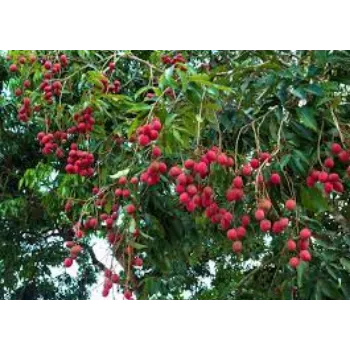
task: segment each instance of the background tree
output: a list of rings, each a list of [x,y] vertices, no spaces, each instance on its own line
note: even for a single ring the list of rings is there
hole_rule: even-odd
[[[0,70],[1,105],[0,110],[0,215],[1,219],[0,238],[0,299],[87,299],[90,295],[90,287],[96,280],[95,270],[89,263],[89,257],[83,263],[76,279],[67,274],[60,271],[65,254],[63,243],[73,235],[71,227],[63,225],[60,219],[60,209],[54,212],[48,211],[41,199],[42,189],[49,184],[43,183],[37,183],[36,188],[19,188],[19,183],[26,171],[37,166],[41,159],[41,155],[37,147],[35,136],[38,129],[25,130],[17,121],[17,113],[13,98],[8,90],[2,88],[9,78],[5,66],[4,57],[1,57]],[[35,176],[48,176],[48,168],[40,167],[31,179],[35,181]]]
[[[30,202],[31,195],[39,208],[40,222],[35,222],[35,231],[45,222],[45,214],[53,220],[44,225],[49,231],[73,229],[75,237],[65,237],[82,272],[89,271],[90,236],[105,238],[111,243],[111,266],[104,266],[93,257],[91,262],[99,268],[107,269],[103,294],[107,295],[114,280],[127,299],[134,292],[138,298],[268,299],[275,298],[312,299],[316,298],[347,299],[349,294],[349,157],[349,131],[348,94],[350,54],[346,51],[192,51],[171,52],[151,51],[11,51],[6,66],[11,73],[8,88],[16,97],[13,104],[19,112],[19,121],[15,121],[10,107],[3,102],[6,115],[4,129],[13,136],[14,143],[22,149],[27,137],[31,141],[23,156],[35,154],[27,163],[21,158],[14,189]],[[201,178],[194,171],[195,191],[202,192],[205,185],[215,192],[212,199],[221,209],[218,225],[211,223],[213,216],[204,215],[203,203],[189,207],[186,196],[179,197],[172,176],[164,172],[158,177],[160,162],[169,168],[191,158],[199,164],[215,144],[215,160]],[[241,228],[241,218],[248,213],[251,222],[240,239],[228,237],[230,228]],[[76,150],[83,151],[90,163],[74,170]],[[262,226],[279,223],[282,218],[290,221],[278,235]],[[240,191],[239,181],[243,181],[244,200],[229,199],[233,188]],[[288,252],[286,242],[291,240],[306,252]],[[312,231],[312,239],[299,240],[300,232],[305,226]],[[154,142],[162,154],[151,145],[147,135],[153,127],[157,132]],[[262,207],[266,222],[260,223],[254,218],[257,207]],[[284,204],[290,198],[296,200],[297,210],[287,211]],[[3,216],[8,219],[18,200],[7,204]],[[327,180],[315,182],[316,170],[326,172]],[[114,275],[116,264],[113,256],[124,271],[119,276]],[[306,261],[297,262],[297,270],[291,268],[293,257]],[[19,244],[27,238],[23,231],[18,231]],[[232,214],[227,224],[221,220],[224,213]],[[31,264],[25,261],[15,267],[15,271]],[[50,260],[63,249],[53,248]],[[329,180],[329,173],[338,174],[336,181]],[[267,200],[272,207],[261,206],[261,200]],[[259,167],[251,173],[254,160]],[[39,142],[33,140],[40,130]],[[51,245],[45,239],[45,251]],[[66,267],[73,262],[67,256]],[[4,258],[9,265],[14,258]],[[21,222],[10,221],[18,228]],[[263,175],[264,181],[259,183],[259,175]],[[11,142],[5,139],[4,148]]]

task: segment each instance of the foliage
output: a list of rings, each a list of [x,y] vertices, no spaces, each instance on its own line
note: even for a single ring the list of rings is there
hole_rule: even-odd
[[[108,271],[103,294],[108,295],[110,274],[119,265],[123,268],[117,288],[129,299],[131,290],[138,299],[160,298],[231,299],[347,299],[350,293],[349,284],[349,163],[350,131],[348,93],[350,81],[350,53],[345,51],[212,51],[10,51],[3,75],[10,74],[2,102],[2,112],[1,137],[3,163],[0,213],[18,233],[16,245],[26,244],[28,226],[20,227],[29,220],[33,226],[35,244],[39,244],[42,230],[72,228],[76,237],[64,237],[70,246],[65,265],[76,259],[81,271],[89,271],[90,238],[95,235],[111,242],[111,266],[105,266],[92,257],[93,265]],[[215,191],[211,200],[234,218],[214,225],[199,203],[194,209],[180,203],[174,179],[168,172],[159,172],[158,165],[163,162],[168,169],[177,164],[182,168],[186,159],[203,162],[212,149],[217,154],[214,162],[208,164],[208,172],[193,172],[196,189],[201,192],[206,185]],[[286,250],[286,242],[291,239],[300,244],[299,233],[305,226],[312,231],[310,246],[312,261],[302,261],[295,270],[287,264],[295,254]],[[264,232],[253,216],[262,199],[271,201],[272,209],[264,208],[268,220],[274,223],[287,217],[290,224],[280,232]],[[249,214],[251,222],[243,239],[243,251],[237,255],[232,252],[232,242],[225,237],[228,229],[240,227],[243,214]],[[40,245],[49,257],[35,257],[37,264],[51,265],[63,260],[62,248],[44,239]],[[30,272],[30,262],[21,260],[25,255],[22,248],[13,256],[0,255],[8,275],[14,275],[8,264],[18,259],[12,270]],[[340,174],[338,189],[311,180],[314,169]],[[243,176],[244,199],[229,201],[227,194],[236,176]],[[269,155],[261,160],[251,176],[243,170],[262,153]],[[297,209],[289,212],[283,204],[291,198],[296,199]],[[330,150],[334,143],[340,144],[345,158]],[[12,243],[6,237],[0,240],[5,251]],[[325,159],[332,157],[336,166],[327,168]],[[157,131],[154,141],[147,140],[151,129]],[[156,144],[163,155],[152,156]],[[18,109],[19,121],[13,118],[13,108]],[[273,173],[281,179],[273,185]],[[258,180],[259,174],[265,178],[262,185]],[[92,164],[82,165],[91,156]],[[83,247],[82,254],[71,251]],[[130,204],[135,205],[135,212],[131,214]],[[75,155],[77,150],[83,151],[80,158]],[[37,220],[32,212],[37,206]],[[227,157],[220,164],[219,156]],[[51,140],[43,141],[51,133]]]

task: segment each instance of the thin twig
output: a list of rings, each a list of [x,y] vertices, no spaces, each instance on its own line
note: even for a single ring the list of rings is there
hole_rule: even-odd
[[[333,108],[331,108],[331,112],[334,122],[335,125],[338,131],[341,142],[344,147],[345,144],[344,137],[342,133],[340,128],[339,123],[335,114]]]
[[[323,133],[324,125],[324,120],[322,120],[321,130],[320,130],[318,139],[317,150],[317,157],[321,167],[323,168],[323,166],[321,158],[321,150],[320,152],[321,145],[321,141]]]

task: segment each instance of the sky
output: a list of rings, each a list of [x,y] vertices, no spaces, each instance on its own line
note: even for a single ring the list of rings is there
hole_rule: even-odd
[[[121,268],[117,261],[113,258],[111,254],[111,250],[107,242],[105,240],[94,238],[90,241],[97,259],[107,266],[111,266],[112,261],[113,259],[113,265],[117,268],[112,272],[120,273]],[[123,294],[117,293],[115,286],[107,298],[102,297],[103,282],[105,281],[104,272],[100,272],[98,279],[96,284],[92,286],[91,291],[90,301],[100,302],[105,301],[110,301],[115,300],[119,301],[124,300]],[[74,262],[73,266],[69,269],[61,268],[53,268],[51,269],[53,277],[60,275],[66,271],[68,274],[74,278],[77,277],[79,266],[77,262]]]

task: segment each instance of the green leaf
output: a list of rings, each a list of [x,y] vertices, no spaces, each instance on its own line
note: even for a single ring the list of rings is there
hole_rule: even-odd
[[[145,245],[143,245],[132,241],[128,243],[130,244],[129,245],[133,247],[138,250],[144,249],[148,247]]]
[[[143,103],[139,103],[137,104],[133,104],[127,111],[127,113],[134,113],[148,111],[152,108],[151,105]]]
[[[146,86],[145,86],[139,89],[135,94],[135,99],[136,99],[141,95],[147,92],[153,88],[152,86],[148,85]]]
[[[345,258],[341,258],[340,261],[344,268],[349,272],[350,272],[350,259]]]
[[[176,140],[182,145],[184,144],[184,140],[182,139],[180,134],[177,129],[174,128],[173,131],[173,135]]]
[[[136,221],[133,217],[130,221],[129,230],[130,233],[133,233],[135,231],[136,227]]]
[[[288,164],[291,158],[291,155],[289,154],[285,155],[284,155],[281,160],[280,165],[282,169]]]
[[[305,271],[305,270],[308,265],[308,264],[302,261],[297,268],[297,283],[299,288],[301,288],[303,284],[303,278]]]
[[[140,232],[141,236],[142,236],[147,239],[152,240],[154,240],[154,238],[144,233],[145,232]]]
[[[139,118],[135,118],[132,122],[128,130],[128,137],[130,138],[131,134],[132,136],[136,130],[140,125],[141,124],[141,120]]]
[[[127,176],[130,171],[130,168],[126,168],[126,169],[119,171],[115,174],[114,175],[110,175],[110,178],[113,179],[118,179],[123,176]]]
[[[184,93],[187,89],[188,85],[188,78],[186,73],[182,71],[179,71],[178,74],[179,74],[182,85],[182,90]]]
[[[327,282],[323,280],[319,280],[318,283],[320,289],[323,294],[327,297],[334,300],[337,299],[339,299],[339,293],[336,287],[330,280],[327,280]]]
[[[302,152],[296,149],[297,150],[294,150],[293,154],[293,158],[300,160],[307,165],[309,164],[309,162],[310,158]]]
[[[295,88],[297,89],[292,89],[291,92],[293,95],[297,97],[301,100],[305,100],[306,98],[306,94],[303,88]]]
[[[297,109],[297,113],[299,117],[300,123],[304,125],[306,127],[316,132],[318,131],[318,127],[317,122],[314,116],[314,111],[312,108],[303,106],[305,107],[302,107]]]
[[[306,89],[304,90],[314,95],[319,96],[323,96],[323,91],[321,87],[319,85],[315,84],[311,84],[309,85],[303,89]]]
[[[215,88],[219,90],[230,92],[233,90],[229,87],[220,85],[214,83],[209,80],[209,76],[205,74],[197,74],[199,75],[194,75],[189,77],[189,81],[192,82],[196,83],[200,85],[204,85],[210,87]]]
[[[165,88],[170,86],[171,88],[176,89],[177,87],[177,85],[174,79],[173,80],[174,66],[171,67],[165,70],[164,74],[160,77],[159,82],[159,86],[161,89],[165,89]]]
[[[326,199],[324,197],[321,191],[317,188],[316,187],[312,188],[303,187],[301,191],[301,201],[304,208],[316,213],[324,212],[328,210],[328,203]]]
[[[328,265],[327,264],[326,269],[328,273],[334,280],[338,280],[338,277],[334,270]]]

